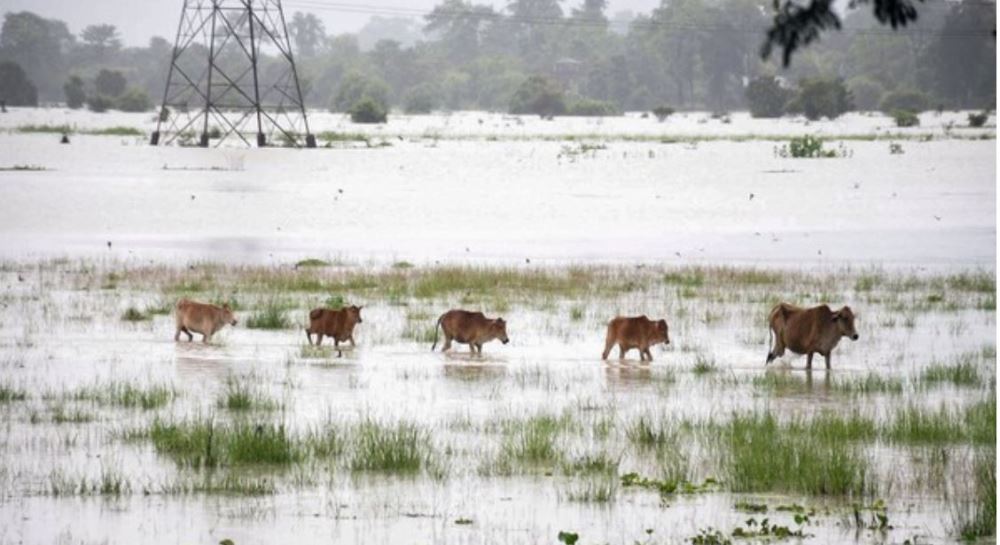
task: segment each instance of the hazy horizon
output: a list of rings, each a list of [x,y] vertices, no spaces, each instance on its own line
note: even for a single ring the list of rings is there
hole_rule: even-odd
[[[151,37],[158,36],[173,40],[183,0],[168,1],[160,0],[103,0],[94,4],[61,0],[0,0],[0,13],[30,11],[48,18],[55,18],[66,22],[76,36],[88,25],[105,23],[116,25],[125,46],[145,46]],[[287,18],[297,11],[316,14],[323,22],[328,34],[356,33],[374,16],[411,18],[420,21],[420,16],[395,14],[396,10],[408,12],[415,10],[431,11],[442,0],[367,0],[354,3],[338,3],[319,9],[310,7],[318,2],[307,4],[291,0],[283,2]],[[607,12],[611,16],[620,11],[647,12],[659,5],[660,0],[609,0]],[[478,0],[473,3],[490,4],[499,10],[509,2],[503,0]],[[582,0],[563,1],[564,13],[581,4]]]

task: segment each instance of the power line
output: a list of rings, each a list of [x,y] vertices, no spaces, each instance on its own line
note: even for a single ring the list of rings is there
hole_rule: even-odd
[[[594,28],[605,28],[610,22],[580,18],[530,17],[514,15],[503,15],[499,12],[481,13],[468,9],[446,9],[438,7],[431,11],[411,8],[340,2],[330,2],[318,0],[289,0],[285,5],[310,10],[416,18],[424,19],[431,15],[459,17],[487,22],[501,22],[536,26]],[[641,28],[661,28],[685,31],[730,34],[734,32],[757,35],[765,33],[770,28],[765,26],[710,25],[695,23],[678,23],[645,19],[630,21],[630,26]],[[973,29],[954,31],[949,31],[926,29],[903,29],[897,30],[881,28],[872,29],[840,29],[845,33],[864,36],[931,36],[953,38],[994,37],[994,30]],[[971,0],[964,0],[961,4],[995,6],[995,2]],[[945,0],[927,3],[953,3]]]

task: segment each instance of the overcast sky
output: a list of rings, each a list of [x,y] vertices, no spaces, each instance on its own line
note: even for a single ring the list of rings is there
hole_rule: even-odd
[[[28,10],[50,18],[56,18],[67,22],[72,32],[77,33],[88,24],[109,23],[117,26],[126,45],[145,45],[151,36],[158,35],[173,40],[183,0],[0,0],[0,12]],[[361,28],[371,15],[359,12],[367,5],[377,9],[431,10],[441,0],[309,0],[310,4],[335,4],[328,8],[314,12],[323,19],[328,33],[355,32]],[[647,12],[659,4],[660,0],[609,0],[609,15],[624,10]],[[296,11],[311,11],[302,7],[294,0],[285,0],[284,4],[287,17]],[[582,3],[582,0],[563,0],[564,13]],[[507,0],[476,0],[475,3],[488,3],[500,8],[507,4]],[[348,6],[350,11],[344,10],[343,6]]]

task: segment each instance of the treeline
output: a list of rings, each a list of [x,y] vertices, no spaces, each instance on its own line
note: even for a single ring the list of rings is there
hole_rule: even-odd
[[[384,38],[363,51],[355,34],[328,36],[316,15],[295,13],[288,22],[309,106],[360,113],[360,118],[382,119],[388,107],[416,113],[438,110],[477,109],[545,114],[607,115],[629,110],[703,109],[717,112],[761,108],[750,100],[764,92],[779,113],[802,111],[809,103],[792,99],[817,93],[840,109],[880,109],[900,96],[913,97],[920,108],[991,108],[995,101],[995,4],[974,0],[955,2],[932,0],[919,4],[919,24],[894,32],[876,22],[869,7],[847,14],[841,31],[826,32],[820,41],[798,52],[790,69],[781,69],[775,60],[763,61],[759,54],[772,9],[770,0],[664,0],[660,7],[632,19],[624,32],[608,21],[606,0],[582,0],[569,7],[559,0],[513,0],[502,10],[461,0],[445,0],[422,20],[424,39],[408,47]],[[0,36],[0,95],[12,104],[35,89],[36,100],[111,108],[149,109],[162,95],[172,44],[156,36],[147,47],[123,47],[113,25],[94,25],[73,36],[63,22],[23,12],[6,14]],[[816,83],[840,82],[837,88]]]

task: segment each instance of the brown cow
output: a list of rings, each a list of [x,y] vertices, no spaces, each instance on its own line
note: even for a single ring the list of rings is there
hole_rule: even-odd
[[[353,336],[353,331],[357,323],[363,323],[361,316],[361,306],[351,306],[336,310],[317,308],[309,312],[310,326],[305,330],[310,344],[313,344],[312,333],[317,335],[316,345],[320,346],[324,335],[334,338],[335,346],[340,356],[339,343],[349,341],[352,347],[356,345]]]
[[[482,353],[482,344],[498,338],[504,345],[509,342],[506,330],[506,322],[501,318],[491,319],[487,318],[480,312],[473,312],[462,310],[450,310],[439,317],[435,330],[435,338],[432,347],[432,352],[436,347],[438,340],[438,327],[443,331],[445,338],[442,352],[449,350],[453,340],[460,343],[469,344],[471,353]]]
[[[616,317],[608,323],[605,348],[601,359],[606,360],[613,346],[617,344],[619,348],[619,358],[624,358],[625,353],[635,347],[640,350],[640,361],[653,361],[650,347],[659,343],[670,344],[667,321],[663,319],[652,321],[646,315],[635,317]]]
[[[188,337],[190,343],[193,339],[192,332],[203,334],[203,343],[209,343],[213,335],[228,323],[234,326],[238,323],[227,303],[221,307],[213,305],[200,303],[184,298],[177,302],[175,310],[176,323],[175,342],[179,340],[179,336],[183,331]]]
[[[807,354],[807,369],[812,369],[812,360],[814,353],[822,354],[825,359],[826,368],[830,369],[832,351],[843,337],[848,337],[855,341],[859,338],[854,325],[854,314],[848,305],[834,312],[826,304],[806,309],[786,303],[780,303],[773,308],[769,315],[770,332],[774,338],[774,344],[767,356],[767,364],[784,354],[785,347],[798,354]]]

